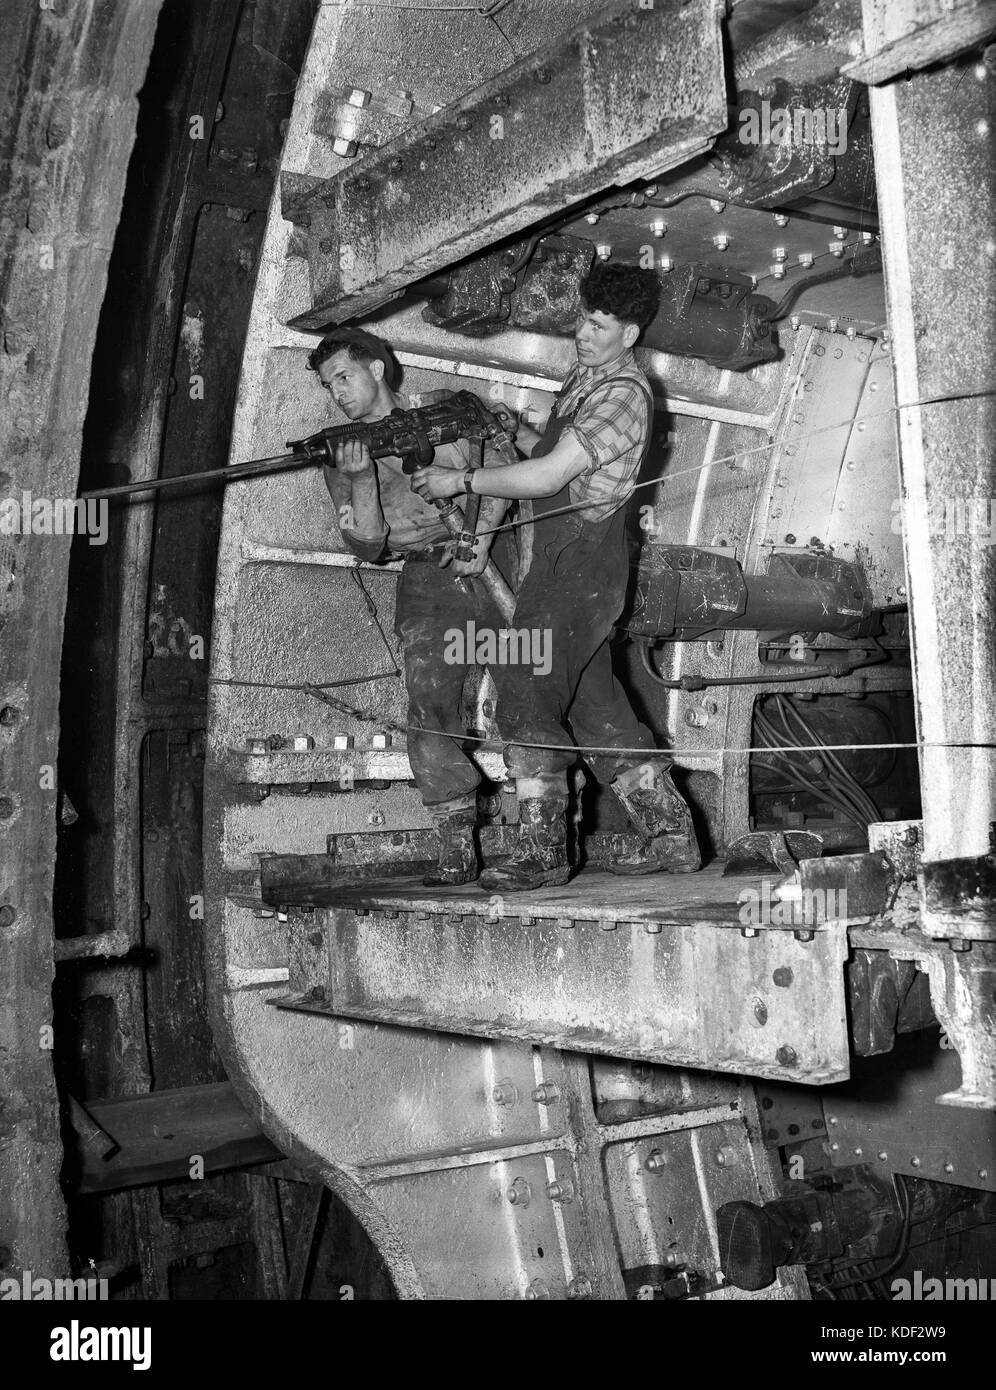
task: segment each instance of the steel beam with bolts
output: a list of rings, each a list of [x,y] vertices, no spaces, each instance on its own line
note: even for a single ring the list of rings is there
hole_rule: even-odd
[[[647,903],[619,902],[618,881],[608,874],[592,874],[583,899],[565,900],[560,890],[544,890],[524,903],[452,891],[430,898],[400,884],[339,888],[333,909],[310,911],[299,925],[291,909],[291,994],[273,1002],[289,1008],[431,1030],[544,1043],[563,1049],[816,1084],[838,1081],[849,1076],[843,969],[847,950],[846,922],[823,920],[799,930],[790,911],[786,927],[740,925],[734,900],[723,923],[715,919],[714,904],[688,904],[688,921],[672,903],[655,908],[648,903],[661,889],[647,888]],[[727,879],[731,899],[736,899],[738,881]]]
[[[564,40],[536,52],[318,186],[283,215],[307,227],[313,308],[292,320],[292,327],[311,331],[369,312],[420,279],[607,188],[666,171],[705,151],[728,122],[720,26],[722,4],[685,5],[669,0],[645,9],[627,0],[617,0],[594,20],[574,28]]]

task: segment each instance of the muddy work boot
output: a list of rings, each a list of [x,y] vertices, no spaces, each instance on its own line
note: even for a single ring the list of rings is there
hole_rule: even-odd
[[[565,816],[566,799],[562,795],[522,799],[519,803],[519,843],[504,865],[486,868],[479,879],[479,886],[486,891],[515,892],[568,883],[570,868],[567,852],[567,832]]]
[[[475,839],[476,809],[473,798],[428,807],[441,843],[437,866],[425,874],[422,881],[425,886],[457,885],[475,881],[478,876],[478,860]]]
[[[662,872],[682,873],[698,870],[701,866],[701,858],[688,806],[674,786],[669,768],[645,763],[618,776],[612,784],[612,790],[623,805],[634,827],[644,838],[643,846],[605,866],[614,874],[635,875]]]

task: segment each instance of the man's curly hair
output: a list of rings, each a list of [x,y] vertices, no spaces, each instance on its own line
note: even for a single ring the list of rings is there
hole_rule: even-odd
[[[652,321],[658,309],[660,294],[660,284],[654,271],[629,265],[612,265],[597,261],[580,286],[580,297],[586,310],[611,314],[624,323],[635,324],[642,330]]]

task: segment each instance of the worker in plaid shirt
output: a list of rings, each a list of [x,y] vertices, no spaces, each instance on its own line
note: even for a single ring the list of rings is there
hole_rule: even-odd
[[[412,486],[426,500],[456,495],[461,489],[492,497],[533,500],[532,564],[519,592],[513,622],[515,629],[548,631],[552,659],[546,675],[525,664],[500,664],[491,669],[498,693],[497,719],[506,743],[505,763],[518,788],[520,843],[506,864],[486,869],[478,882],[486,890],[518,891],[567,882],[570,875],[566,829],[567,770],[577,757],[571,745],[626,749],[655,748],[652,733],[638,721],[612,670],[609,636],[624,606],[630,572],[624,512],[649,445],[654,404],[649,386],[633,355],[633,345],[658,308],[659,286],[653,271],[598,263],[581,286],[581,309],[575,331],[578,364],[562,387],[542,436],[521,425],[515,440],[526,461],[459,474],[433,465],[414,474]],[[620,874],[696,870],[701,862],[689,811],[661,760],[621,752],[585,755],[594,776],[617,794],[642,839],[638,849],[609,866]]]

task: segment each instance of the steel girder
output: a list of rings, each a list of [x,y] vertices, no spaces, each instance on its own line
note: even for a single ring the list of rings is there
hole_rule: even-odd
[[[627,0],[617,0],[596,18],[573,29],[562,41],[539,50],[311,190],[303,199],[283,208],[284,216],[307,226],[313,308],[291,320],[294,327],[312,331],[368,312],[420,279],[608,187],[668,170],[703,152],[728,123],[720,28],[721,4],[681,5],[672,0],[644,9]]]

